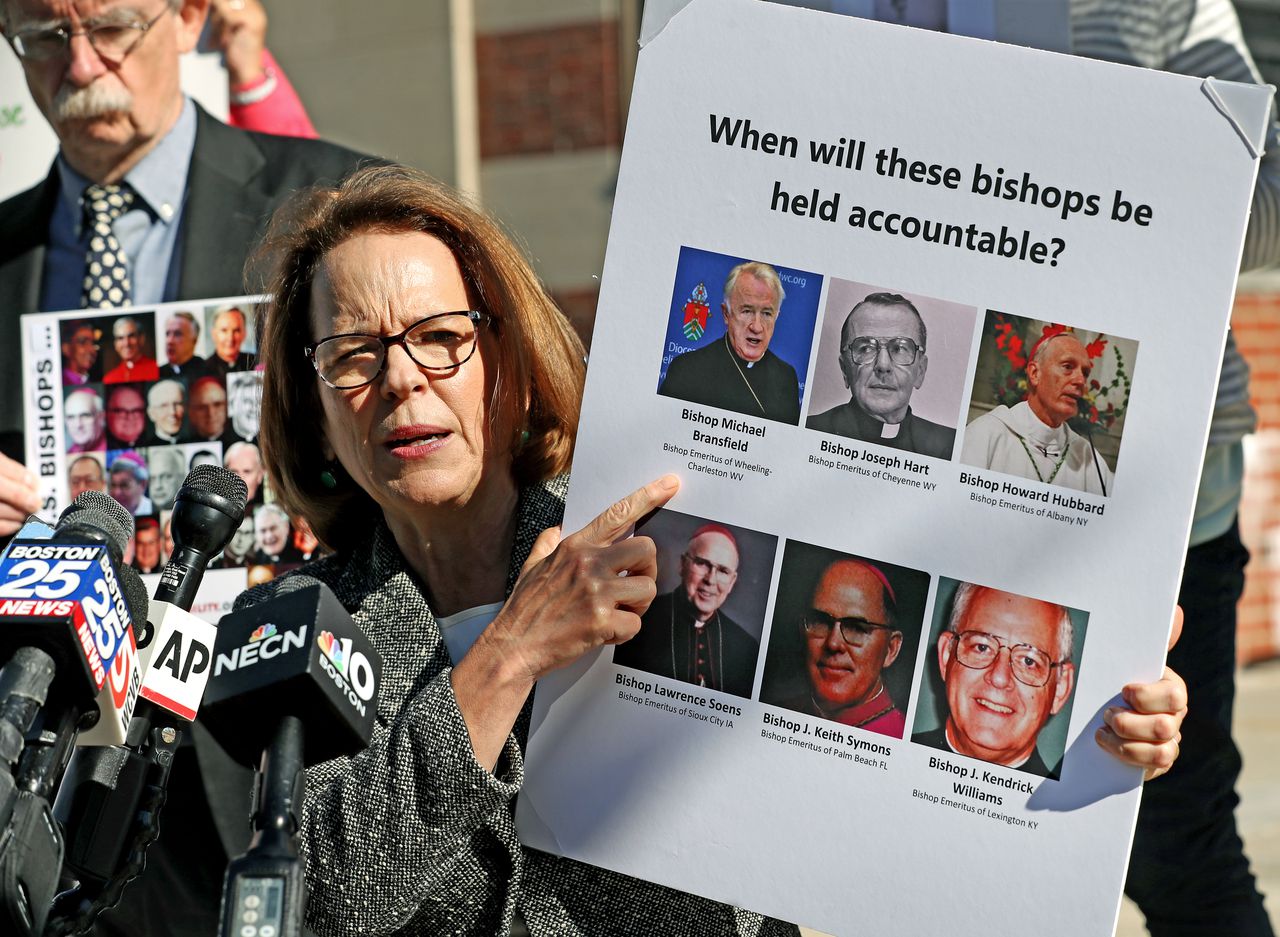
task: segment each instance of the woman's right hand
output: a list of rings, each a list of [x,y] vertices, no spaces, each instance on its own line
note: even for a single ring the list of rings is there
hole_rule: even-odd
[[[517,714],[534,683],[551,671],[569,665],[591,650],[630,639],[640,628],[640,618],[656,594],[656,547],[648,537],[627,537],[636,522],[667,503],[680,488],[677,477],[666,474],[612,505],[579,531],[562,539],[559,527],[547,530],[537,539],[509,601],[453,672],[454,693],[470,734],[478,762],[492,770]]]
[[[628,640],[639,631],[641,616],[656,595],[656,548],[649,537],[628,537],[635,523],[670,500],[680,487],[677,477],[668,474],[635,491],[603,512],[578,532],[562,539],[559,527],[546,530],[535,543],[511,597],[489,629],[491,639],[504,643],[511,660],[531,683],[599,647]]]
[[[27,517],[40,511],[42,506],[37,480],[23,465],[0,453],[0,537],[6,537],[20,529]]]

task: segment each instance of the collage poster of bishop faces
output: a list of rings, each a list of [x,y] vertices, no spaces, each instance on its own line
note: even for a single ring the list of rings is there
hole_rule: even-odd
[[[258,584],[317,555],[321,548],[305,522],[291,517],[274,501],[258,445],[263,369],[256,356],[255,329],[258,304],[252,296],[138,307],[29,315],[24,317],[24,375],[29,389],[26,427],[28,464],[37,467],[47,516],[54,517],[82,491],[107,492],[133,514],[135,530],[123,559],[144,575],[159,573],[173,551],[171,518],[174,501],[188,472],[200,464],[214,464],[235,473],[246,483],[248,502],[242,523],[220,555],[210,563],[210,574],[192,611],[216,619],[244,587]]]

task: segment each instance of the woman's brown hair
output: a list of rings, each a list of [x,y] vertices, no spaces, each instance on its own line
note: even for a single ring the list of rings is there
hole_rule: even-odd
[[[456,258],[470,297],[487,316],[498,347],[498,370],[489,412],[491,441],[512,453],[512,474],[520,486],[569,470],[577,424],[585,369],[583,344],[545,290],[522,253],[496,223],[451,188],[418,171],[397,165],[361,168],[336,188],[321,188],[302,193],[277,212],[250,269],[264,271],[262,291],[271,295],[259,325],[258,355],[265,364],[260,436],[263,460],[277,496],[290,513],[305,517],[322,543],[339,550],[355,541],[379,510],[370,497],[343,475],[335,489],[320,481],[324,464],[318,378],[302,349],[312,341],[310,315],[312,282],[326,253],[359,233],[426,233],[444,243]]]

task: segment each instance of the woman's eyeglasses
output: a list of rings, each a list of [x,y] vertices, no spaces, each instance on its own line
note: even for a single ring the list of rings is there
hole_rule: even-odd
[[[330,336],[303,348],[323,382],[337,389],[354,389],[371,383],[379,377],[385,367],[388,350],[393,345],[401,345],[409,356],[419,367],[429,370],[451,370],[467,362],[476,350],[479,325],[489,318],[485,313],[473,310],[437,313],[418,321],[396,335],[380,336],[361,333],[347,333]]]

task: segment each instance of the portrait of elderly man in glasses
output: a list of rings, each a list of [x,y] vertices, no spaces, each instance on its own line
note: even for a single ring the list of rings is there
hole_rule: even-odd
[[[905,713],[911,688],[930,576],[924,572],[887,564],[797,541],[788,541],[778,582],[776,602],[760,693],[760,702],[901,740],[906,733]]]
[[[661,395],[795,425],[799,422],[799,384],[795,369],[769,349],[785,296],[778,272],[767,263],[749,262],[736,265],[727,276],[721,308],[726,330],[722,338],[673,358],[659,391]]]
[[[903,632],[897,628],[896,595],[886,575],[873,564],[851,557],[830,562],[822,572],[805,609],[798,615],[805,648],[804,671],[807,692],[775,703],[796,711],[829,719],[842,724],[897,738],[903,737],[906,719],[886,689],[882,675],[898,658],[903,646]]]
[[[945,717],[941,726],[914,734],[911,741],[1044,777],[1058,777],[1063,742],[1054,745],[1055,751],[1042,750],[1038,743],[1048,721],[1069,705],[1075,682],[1075,666],[1072,661],[1075,636],[1070,611],[1063,606],[970,583],[961,583],[956,589],[947,626],[937,638],[937,663],[945,690]],[[915,724],[920,728],[926,706]]]
[[[82,385],[93,379],[100,352],[100,344],[96,327],[90,320],[71,320],[61,324],[62,341],[61,346],[63,368],[62,372],[64,385]]]
[[[875,291],[856,304],[845,319],[840,335],[839,366],[845,386],[851,393],[850,401],[809,417],[806,427],[878,445],[950,460],[956,430],[922,418],[913,412],[910,404],[913,393],[924,384],[928,367],[926,325],[915,304],[899,294]]]
[[[705,524],[694,531],[680,557],[680,582],[673,591],[656,597],[642,617],[640,633],[615,649],[613,663],[746,698],[752,692],[759,642],[721,610],[738,580],[740,557],[737,539],[729,529],[717,524]]]

